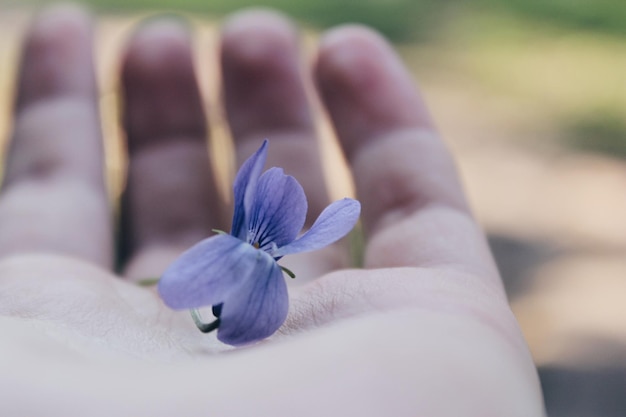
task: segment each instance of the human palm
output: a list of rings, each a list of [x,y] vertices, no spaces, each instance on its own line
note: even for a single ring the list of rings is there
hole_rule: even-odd
[[[544,413],[533,363],[509,307],[483,235],[469,213],[451,159],[435,131],[408,72],[381,37],[364,28],[346,27],[330,31],[321,41],[314,72],[318,92],[332,120],[351,171],[363,210],[362,222],[366,237],[363,269],[350,269],[346,241],[317,252],[284,258],[285,264],[299,275],[290,285],[290,312],[285,324],[271,339],[235,350],[198,331],[187,313],[168,310],[151,287],[136,285],[140,279],[157,276],[182,250],[210,234],[212,228],[227,228],[227,208],[219,198],[205,143],[207,125],[193,68],[189,36],[179,23],[159,19],[141,27],[130,40],[122,64],[123,116],[129,151],[128,183],[122,202],[118,259],[123,274],[114,274],[113,226],[104,180],[89,18],[73,8],[56,8],[40,15],[28,35],[21,67],[14,130],[0,202],[0,360],[3,415],[195,415],[532,416]],[[300,70],[295,32],[284,18],[264,11],[237,14],[225,25],[221,40],[221,63],[225,106],[239,164],[267,137],[272,143],[268,165],[282,167],[300,180],[308,196],[311,220],[329,203],[312,111]]]

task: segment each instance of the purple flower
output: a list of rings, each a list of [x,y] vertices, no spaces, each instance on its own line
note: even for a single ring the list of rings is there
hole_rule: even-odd
[[[203,240],[182,254],[165,272],[159,282],[158,291],[165,304],[174,309],[195,309],[205,306],[212,306],[216,322],[199,326],[204,332],[218,328],[217,338],[230,345],[243,345],[263,339],[271,335],[283,324],[288,312],[288,295],[282,267],[276,262],[285,255],[316,250],[333,243],[348,233],[357,222],[360,212],[360,202],[348,198],[334,202],[323,211],[308,231],[298,238],[306,218],[307,202],[303,189],[293,176],[285,175],[281,168],[272,168],[261,174],[267,156],[268,140],[241,166],[234,183],[235,208],[230,235],[223,233]]]

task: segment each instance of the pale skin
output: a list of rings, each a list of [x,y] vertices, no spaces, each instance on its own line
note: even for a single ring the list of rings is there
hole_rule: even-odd
[[[35,20],[27,36],[20,65],[14,125],[0,200],[0,405],[1,415],[178,416],[542,416],[544,411],[536,372],[523,337],[511,312],[483,233],[470,213],[452,159],[438,135],[408,71],[385,40],[363,27],[340,27],[322,35],[312,71],[302,70],[295,28],[282,16],[267,12],[241,12],[224,23],[221,36],[222,90],[239,164],[267,137],[271,142],[268,166],[281,166],[302,183],[309,198],[311,220],[330,202],[323,180],[311,105],[302,77],[312,75],[319,96],[332,121],[355,181],[366,239],[364,269],[347,269],[345,243],[315,254],[294,256],[287,265],[298,274],[302,285],[290,287],[290,316],[276,335],[262,343],[232,351],[196,329],[188,313],[168,310],[152,289],[137,286],[136,279],[157,275],[183,249],[209,235],[212,228],[228,228],[228,211],[218,198],[206,147],[207,124],[192,64],[191,33],[178,22],[159,19],[139,27],[129,41],[123,57],[121,82],[125,102],[123,119],[130,155],[129,178],[121,216],[123,274],[115,274],[113,215],[104,184],[103,157],[92,59],[92,22],[85,12],[68,6],[44,11]]]

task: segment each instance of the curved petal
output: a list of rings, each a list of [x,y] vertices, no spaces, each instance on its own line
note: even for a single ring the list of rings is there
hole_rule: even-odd
[[[232,236],[224,234],[205,239],[186,251],[168,267],[158,283],[158,291],[165,304],[174,309],[191,309],[221,303],[235,291],[248,279],[252,278],[256,264],[256,259],[260,251],[248,244]]]
[[[350,232],[358,220],[360,213],[360,203],[353,199],[346,198],[337,201],[326,207],[309,230],[299,238],[286,246],[280,247],[276,252],[272,254],[275,258],[295,253],[311,251],[319,249],[335,242]]]
[[[265,338],[271,335],[280,327],[287,317],[288,309],[288,296],[286,284],[280,268],[273,258],[262,251],[258,251],[259,255],[256,260],[254,279],[249,279],[225,301],[222,307],[217,337],[222,342],[236,346],[251,343]]]
[[[249,229],[250,233],[247,239],[249,243],[258,243],[262,249],[269,250],[273,247],[279,247],[293,241],[301,230],[305,221],[307,209],[307,200],[303,189],[294,177],[285,175],[281,168],[269,168],[259,179],[250,217]]]
[[[243,163],[236,176],[234,183],[234,214],[230,234],[242,240],[246,240],[247,226],[254,197],[258,179],[261,173],[267,157],[268,140],[266,139],[258,150]]]

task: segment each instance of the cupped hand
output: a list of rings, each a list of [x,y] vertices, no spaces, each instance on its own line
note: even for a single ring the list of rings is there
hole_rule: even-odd
[[[450,156],[434,128],[409,72],[383,38],[363,27],[340,27],[321,37],[313,72],[316,89],[335,129],[363,208],[362,221],[366,239],[363,269],[350,269],[346,241],[312,254],[294,256],[286,265],[298,273],[299,285],[290,286],[291,309],[286,323],[272,339],[240,349],[225,348],[211,335],[199,333],[187,313],[166,309],[153,289],[136,285],[139,279],[157,276],[180,252],[218,228],[228,229],[228,209],[220,199],[206,141],[208,128],[193,61],[190,32],[179,22],[159,18],[143,25],[131,36],[122,59],[123,126],[127,136],[128,176],[120,212],[119,238],[115,238],[112,206],[106,192],[96,83],[93,69],[92,22],[84,12],[68,6],[48,9],[36,18],[27,36],[20,67],[13,130],[0,197],[0,405],[1,415],[232,416],[296,415],[301,416],[540,416],[544,412],[536,372],[505,295],[484,236],[469,211]],[[220,47],[222,90],[227,119],[233,136],[237,165],[250,155],[265,137],[272,142],[267,166],[280,166],[300,181],[309,199],[309,220],[330,202],[316,128],[316,112],[301,63],[296,32],[287,19],[271,12],[251,11],[234,15],[222,28]]]

